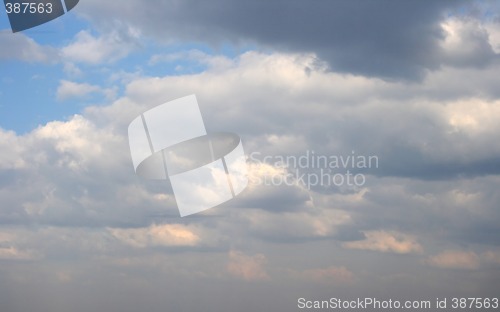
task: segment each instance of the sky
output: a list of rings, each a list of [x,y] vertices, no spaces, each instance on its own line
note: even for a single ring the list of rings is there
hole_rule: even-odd
[[[1,312],[168,311],[300,311],[297,299],[320,300],[374,297],[383,300],[430,300],[468,297],[499,298],[500,282],[500,94],[500,7],[496,1],[418,1],[184,0],[114,1],[82,0],[72,11],[49,23],[13,34],[5,11],[0,10],[0,304]],[[144,180],[134,173],[127,136],[128,124],[142,113],[158,105],[195,93],[208,132],[227,131],[240,135],[247,158],[250,184],[237,198],[201,213],[181,219],[169,181]],[[327,157],[377,157],[374,166],[284,168],[276,160],[314,154]],[[347,169],[363,178],[363,183],[330,185],[302,180],[323,173],[322,169],[345,176]],[[291,173],[295,183],[258,183],[279,180]]]

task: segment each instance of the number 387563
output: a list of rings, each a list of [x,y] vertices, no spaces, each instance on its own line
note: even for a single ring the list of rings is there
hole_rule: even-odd
[[[6,13],[9,14],[51,14],[53,10],[52,3],[6,3]]]

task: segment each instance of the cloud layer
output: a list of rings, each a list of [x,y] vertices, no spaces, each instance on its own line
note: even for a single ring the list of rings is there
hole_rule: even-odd
[[[8,311],[134,311],[140,309],[186,311],[291,311],[300,297],[361,296],[432,298],[439,296],[496,296],[499,280],[499,226],[500,146],[496,143],[500,132],[498,38],[498,25],[492,17],[457,14],[455,2],[418,3],[314,2],[255,1],[250,3],[185,1],[124,1],[121,6],[89,0],[77,8],[99,31],[81,30],[73,39],[50,48],[21,35],[2,53],[0,59],[45,62],[54,54],[68,75],[57,80],[53,100],[62,105],[104,94],[106,105],[88,105],[78,114],[44,124],[22,135],[0,128],[0,280],[0,299]],[[355,173],[364,174],[367,182],[360,186],[263,185],[254,182],[236,199],[191,218],[180,218],[169,182],[145,181],[134,175],[127,139],[127,125],[139,114],[159,104],[193,93],[197,95],[208,132],[229,131],[240,134],[247,154],[258,153],[262,162],[249,162],[251,181],[278,178],[294,170],[263,161],[266,155],[299,157],[308,151],[327,156],[376,155],[380,163],[376,168],[354,168]],[[178,40],[196,40],[215,45],[229,42],[246,47],[251,41],[256,47],[233,56],[192,49],[171,52],[157,47]],[[159,44],[135,72],[117,71],[115,65],[127,59],[149,39]],[[301,174],[317,174],[319,168],[302,168]],[[105,77],[100,80],[89,79],[97,71]]]

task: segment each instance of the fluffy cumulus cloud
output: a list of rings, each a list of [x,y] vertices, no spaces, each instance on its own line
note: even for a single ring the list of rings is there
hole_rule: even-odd
[[[453,18],[445,21],[442,25],[445,33],[445,37],[442,43],[442,47],[445,55],[444,60],[448,63],[457,66],[484,66],[493,61],[498,60],[498,56],[493,45],[497,44],[494,40],[490,40],[490,34],[487,28],[476,20],[469,18]],[[493,31],[493,37],[496,33]]]

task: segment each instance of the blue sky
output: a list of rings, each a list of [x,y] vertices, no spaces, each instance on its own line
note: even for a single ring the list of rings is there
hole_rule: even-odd
[[[2,85],[0,89],[0,126],[6,130],[13,130],[20,134],[25,133],[52,120],[64,120],[75,114],[81,113],[84,107],[92,105],[105,105],[105,100],[102,95],[94,94],[68,100],[58,100],[56,94],[60,81],[72,78],[64,69],[64,61],[56,53],[53,61],[43,62],[29,62],[17,60],[2,60]],[[124,84],[118,79],[112,76],[116,73],[150,76],[177,75],[198,73],[204,70],[205,66],[195,61],[181,60],[174,62],[155,64],[151,64],[150,59],[155,55],[182,51],[197,50],[209,54],[217,54],[233,57],[251,47],[234,47],[229,44],[223,44],[213,47],[203,43],[177,42],[166,44],[158,43],[146,37],[137,41],[138,45],[125,57],[101,66],[96,66],[92,64],[75,64],[83,72],[77,77],[76,81],[112,88],[116,88],[116,98],[123,94]],[[60,49],[70,44],[75,36],[83,30],[95,36],[99,35],[98,31],[86,20],[75,14],[67,14],[53,21],[19,34],[10,34],[7,15],[2,13],[1,26],[3,36],[27,36],[33,39],[39,45]]]
[[[2,312],[173,311],[300,311],[296,300],[365,297],[399,300],[433,300],[437,297],[498,297],[500,278],[500,194],[500,145],[496,144],[500,133],[500,18],[496,1],[467,2],[447,1],[320,1],[148,0],[121,0],[119,4],[94,0],[82,0],[75,9],[56,20],[24,32],[11,34],[6,14],[0,13],[0,296]],[[258,155],[246,163],[251,184],[233,200],[202,213],[181,219],[169,181],[148,181],[135,175],[127,135],[128,124],[142,113],[157,105],[195,93],[208,132],[228,131],[240,135],[246,155]],[[285,168],[263,160],[302,156],[311,152],[324,157],[377,156],[379,166],[361,172],[366,180],[360,185],[302,185],[299,175],[317,176],[321,169],[344,175],[335,168]],[[278,180],[291,174],[296,184],[268,185],[260,182]],[[202,189],[195,189],[192,196],[211,196]],[[166,124],[165,131],[179,130]]]
[[[2,71],[3,75],[1,91],[2,98],[1,103],[2,117],[1,124],[3,128],[23,133],[51,120],[65,117],[78,112],[78,108],[56,103],[55,98],[58,81],[64,77],[60,64],[41,64],[13,60],[2,62]],[[31,34],[39,44],[56,46],[69,41],[80,27],[84,27],[85,23],[78,19],[72,14],[68,14],[51,23],[42,25],[35,29],[27,31],[26,34]],[[6,36],[11,35],[8,30],[9,26],[6,14],[3,10],[0,23],[3,30],[2,35]]]

